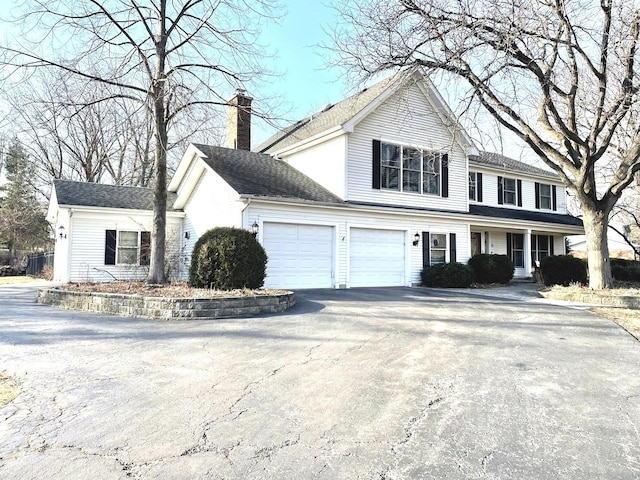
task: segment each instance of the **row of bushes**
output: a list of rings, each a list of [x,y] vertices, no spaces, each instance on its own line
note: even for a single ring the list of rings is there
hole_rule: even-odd
[[[425,268],[422,273],[422,285],[432,287],[459,288],[467,288],[473,283],[489,284],[493,283],[506,284],[513,278],[514,266],[510,258],[506,255],[488,254],[480,254],[472,257],[466,265],[458,263],[441,264]],[[545,257],[541,262],[540,273],[545,285],[562,285],[567,286],[573,283],[587,284],[587,267],[585,262],[569,255]],[[637,274],[640,279],[640,268],[636,262],[632,262],[637,265],[616,265],[616,271],[624,272],[628,279]],[[623,279],[618,277],[614,274],[614,278]]]
[[[468,288],[473,282],[487,284],[494,283],[507,284],[513,277],[514,271],[514,267],[513,263],[509,257],[505,255],[491,254],[480,254],[472,257],[466,265],[459,263],[448,263],[435,265],[424,269],[422,272],[422,285],[430,287],[459,288]]]

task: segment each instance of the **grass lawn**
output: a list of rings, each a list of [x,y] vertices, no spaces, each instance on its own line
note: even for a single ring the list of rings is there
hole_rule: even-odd
[[[640,340],[640,310],[610,306],[591,307],[589,310],[616,323],[626,330],[637,339]],[[564,287],[560,286],[552,286],[549,291],[553,293],[555,298],[561,298],[565,295],[569,298],[572,294],[581,293],[587,294],[594,293],[601,297],[606,296],[613,297],[617,296],[640,297],[640,283],[626,282],[615,282],[613,288],[607,290],[596,292],[591,292],[587,287],[575,286]]]
[[[25,276],[7,276],[5,277],[0,277],[0,285],[18,284],[22,284],[33,283],[42,281],[42,279]]]

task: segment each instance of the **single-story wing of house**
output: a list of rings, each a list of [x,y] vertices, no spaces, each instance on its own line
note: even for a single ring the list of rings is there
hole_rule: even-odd
[[[307,288],[344,288],[374,286],[409,286],[419,283],[422,268],[443,262],[465,262],[476,253],[507,254],[515,263],[517,277],[530,277],[536,262],[545,256],[565,253],[565,236],[584,233],[582,221],[567,214],[565,188],[556,174],[494,153],[479,152],[428,78],[417,68],[399,73],[278,132],[253,151],[249,151],[251,99],[239,90],[230,102],[229,147],[192,144],[186,150],[169,185],[167,252],[171,278],[186,279],[190,254],[197,239],[208,230],[221,225],[255,230],[268,255],[266,287],[294,289]],[[55,252],[54,279],[58,281],[106,280],[143,277],[146,273],[152,206],[150,189],[81,183],[55,180],[47,217],[58,233]]]

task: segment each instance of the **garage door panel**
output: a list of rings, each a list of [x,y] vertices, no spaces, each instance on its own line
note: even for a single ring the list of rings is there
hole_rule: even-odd
[[[405,282],[405,256],[406,248],[405,244],[406,236],[405,231],[352,228],[350,232],[350,285],[354,287],[365,286],[402,286]]]
[[[265,287],[272,288],[329,288],[333,287],[334,243],[333,227],[325,226],[290,224],[284,224],[266,221],[263,225],[263,244],[268,256],[267,271],[267,276],[265,280]]]

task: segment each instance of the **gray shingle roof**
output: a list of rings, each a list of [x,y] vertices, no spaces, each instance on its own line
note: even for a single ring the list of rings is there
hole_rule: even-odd
[[[331,203],[344,203],[341,199],[285,162],[274,158],[268,155],[254,152],[197,144],[192,144],[209,158],[202,159],[235,190],[240,194],[264,197],[297,199],[308,201]]]
[[[469,214],[474,215],[496,218],[521,220],[573,226],[583,226],[582,219],[565,214],[550,213],[507,208],[493,207],[483,205],[471,204],[469,207]]]
[[[124,186],[62,180],[54,180],[54,186],[58,205],[65,205],[112,208],[147,210],[153,210],[153,191],[149,188]],[[168,193],[167,210],[172,211],[172,206],[175,200],[175,193]]]
[[[407,70],[383,80],[333,105],[327,106],[324,110],[297,122],[278,132],[261,144],[255,150],[262,153],[270,153],[292,145],[337,126],[342,125],[351,119],[371,103],[387,88],[402,76],[410,74],[411,70]]]
[[[493,152],[480,152],[480,156],[470,156],[469,161],[470,165],[493,167],[494,168],[504,169],[506,175],[510,172],[521,172],[546,177],[552,179],[559,180],[559,177],[553,172],[536,167]]]

